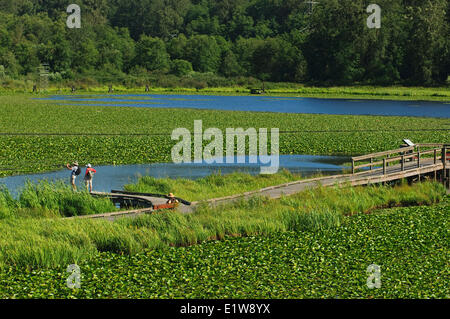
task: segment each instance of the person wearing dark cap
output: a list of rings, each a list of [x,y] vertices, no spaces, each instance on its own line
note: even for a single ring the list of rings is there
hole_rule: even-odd
[[[75,191],[77,190],[75,182],[76,181],[76,177],[81,173],[81,169],[77,161],[75,161],[71,166],[69,163],[66,165],[67,169],[71,170],[71,175],[70,180],[73,190]]]

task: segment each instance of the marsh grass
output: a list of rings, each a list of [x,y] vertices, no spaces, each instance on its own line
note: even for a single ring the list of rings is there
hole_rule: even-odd
[[[178,197],[191,201],[196,201],[242,193],[249,191],[299,180],[303,176],[292,173],[284,169],[275,174],[259,175],[252,175],[248,173],[240,172],[236,172],[229,174],[222,174],[219,172],[194,180],[185,179],[181,178],[177,179],[165,178],[156,178],[149,176],[140,177],[137,183],[125,185],[124,189],[128,191],[148,193],[160,193],[165,194],[172,192]]]
[[[17,208],[17,203],[12,196],[7,188],[3,186],[0,186],[0,219],[10,217],[13,215],[13,211]]]
[[[275,200],[259,197],[255,197],[247,201],[243,200],[221,207],[211,208],[204,205],[191,215],[171,211],[155,213],[134,218],[123,218],[112,222],[105,220],[6,218],[0,221],[0,266],[13,265],[28,267],[48,267],[85,260],[95,256],[100,252],[109,251],[124,254],[133,254],[148,249],[164,249],[170,246],[185,246],[231,236],[267,235],[274,233],[290,231],[311,231],[339,227],[347,222],[347,215],[358,213],[367,213],[379,208],[409,205],[426,205],[438,202],[445,196],[445,189],[441,184],[425,182],[411,186],[381,187],[375,186],[351,188],[345,187],[318,188],[309,190],[296,195]]]
[[[4,187],[0,188],[0,218],[47,218],[66,217],[111,212],[117,210],[115,206],[110,200],[101,198],[93,198],[87,191],[83,190],[74,192],[70,186],[61,181],[51,182],[46,180],[42,180],[37,183],[27,181],[20,193],[17,200],[12,197],[8,190]]]

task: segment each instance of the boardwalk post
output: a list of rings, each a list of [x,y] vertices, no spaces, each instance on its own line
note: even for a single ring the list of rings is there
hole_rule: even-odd
[[[419,151],[417,154],[418,164],[417,162],[417,167],[420,168],[420,155],[421,155]]]
[[[297,193],[309,188],[321,185],[325,187],[351,182],[352,186],[377,184],[384,185],[407,178],[410,185],[416,179],[422,180],[430,174],[434,174],[435,181],[438,173],[442,168],[442,173],[440,179],[446,188],[450,188],[450,174],[447,155],[447,151],[450,150],[450,144],[429,144],[421,144],[422,152],[412,150],[412,146],[407,148],[374,153],[351,158],[352,173],[357,174],[351,177],[348,169],[342,174],[302,180],[286,183],[240,194],[206,200],[207,205],[225,204],[242,198],[247,199],[254,195],[265,196],[273,199],[278,198],[283,194],[287,196]],[[110,193],[96,192],[91,192],[90,196],[110,198],[115,204],[120,202],[122,206],[134,206],[145,207],[142,209],[109,213],[80,217],[76,218],[105,218],[110,219],[114,216],[133,216],[161,209],[166,204],[154,205],[155,201],[167,197],[166,195],[112,190]],[[182,204],[187,205],[180,208],[181,212],[186,213],[195,211],[195,206],[200,202],[188,202],[177,198]],[[371,171],[354,172],[370,166]],[[414,163],[417,154],[418,170]],[[422,154],[427,155],[421,160]],[[390,165],[390,170],[387,163],[395,163]],[[434,164],[431,155],[434,154]],[[362,160],[364,164],[357,165]],[[441,159],[437,156],[441,152]],[[442,160],[442,166],[438,161]],[[434,148],[427,150],[423,148]],[[370,160],[370,164],[366,163]]]
[[[436,166],[437,162],[437,150],[435,147],[434,152],[434,163]],[[433,172],[433,177],[435,183],[437,180],[437,172],[435,168]]]

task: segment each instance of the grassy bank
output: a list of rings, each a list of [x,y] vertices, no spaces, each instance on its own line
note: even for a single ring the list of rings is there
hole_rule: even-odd
[[[352,86],[320,87],[308,86],[292,83],[265,83],[265,95],[270,96],[291,96],[323,98],[368,99],[407,100],[440,101],[450,101],[450,87],[446,86],[440,87],[416,87],[394,86],[382,87],[384,86]],[[250,95],[250,91],[249,86],[218,86],[205,87],[200,89],[193,87],[176,87],[153,87],[149,88],[149,93],[154,94],[204,94],[227,95]],[[81,84],[76,85],[77,93],[101,94],[108,93],[110,86],[91,86]],[[144,87],[133,87],[125,86],[120,85],[113,85],[114,93],[144,93]],[[53,86],[43,91],[48,94],[73,94],[69,86]],[[17,93],[32,93],[31,86],[20,88],[4,88],[0,89],[0,94]],[[262,83],[253,85],[253,87],[258,88],[262,87]]]
[[[74,192],[68,182],[61,180],[54,182],[43,180],[36,183],[27,181],[15,199],[6,187],[0,185],[0,219],[5,218],[55,218],[88,215],[112,212],[118,210],[109,199],[92,197],[83,187]],[[300,175],[293,174],[286,170],[270,175],[253,175],[239,172],[223,175],[219,173],[195,180],[184,179],[156,178],[149,176],[140,177],[136,184],[125,185],[125,190],[139,192],[166,194],[173,192],[179,197],[192,201],[201,200],[230,195],[243,193],[247,191],[257,190],[266,187],[285,183],[301,179]]]
[[[228,237],[222,241],[213,241],[189,247],[170,247],[163,251],[150,250],[131,256],[105,252],[88,261],[80,262],[81,276],[81,288],[73,290],[66,287],[67,273],[67,264],[62,264],[50,269],[7,267],[0,270],[0,298],[333,298],[448,298],[449,256],[450,247],[448,242],[450,202],[448,197],[442,204],[431,206],[387,209],[367,214],[360,214],[345,219],[339,228],[316,228],[312,231],[273,233],[268,236],[237,238]],[[367,268],[372,263],[381,267],[381,289],[369,289],[366,284],[368,277]]]
[[[278,185],[298,180],[302,178],[300,175],[291,174],[287,169],[275,174],[261,175],[251,175],[247,173],[236,172],[224,175],[218,173],[194,180],[180,178],[176,179],[166,178],[156,178],[149,176],[140,177],[137,183],[123,186],[125,190],[134,192],[167,194],[170,192],[174,193],[178,197],[191,201],[197,201],[221,197],[236,194],[240,194],[249,191],[256,190],[270,186]]]
[[[0,266],[13,265],[23,267],[57,266],[87,260],[98,256],[99,252],[113,252],[131,255],[150,249],[164,249],[171,246],[186,246],[214,239],[222,239],[228,236],[241,236],[266,235],[282,232],[315,230],[342,227],[346,215],[362,212],[369,212],[376,208],[409,205],[428,205],[441,201],[446,191],[440,184],[430,183],[423,183],[412,186],[404,185],[395,187],[337,188],[320,188],[277,200],[269,200],[262,198],[254,198],[249,201],[242,201],[228,206],[215,209],[204,207],[191,214],[184,214],[176,212],[162,212],[130,219],[120,219],[114,222],[103,220],[76,220],[21,218],[7,218],[0,220]]]
[[[94,198],[84,189],[74,192],[70,185],[62,181],[56,182],[49,182],[45,180],[36,183],[27,182],[19,194],[17,199],[13,198],[8,190],[4,187],[0,187],[0,219],[17,218],[51,218],[66,217],[111,212],[115,211],[116,207],[110,200],[102,198]]]
[[[61,169],[66,162],[77,160],[83,164],[91,163],[95,165],[108,164],[123,164],[165,162],[171,161],[171,148],[177,142],[171,140],[172,129],[185,127],[192,131],[194,120],[202,119],[204,127],[216,127],[224,130],[228,127],[257,128],[280,128],[280,154],[343,155],[354,155],[397,148],[404,137],[414,142],[429,143],[441,143],[449,140],[448,119],[399,117],[265,113],[261,112],[239,112],[185,109],[170,109],[100,106],[56,105],[46,101],[31,100],[31,95],[0,95],[0,176],[15,174]]]

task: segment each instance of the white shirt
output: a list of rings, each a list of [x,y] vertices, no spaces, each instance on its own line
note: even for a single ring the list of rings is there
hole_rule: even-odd
[[[78,166],[73,166],[72,169],[71,175],[74,176],[76,176],[76,171],[78,170]]]

